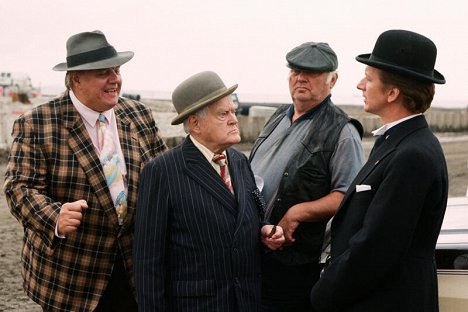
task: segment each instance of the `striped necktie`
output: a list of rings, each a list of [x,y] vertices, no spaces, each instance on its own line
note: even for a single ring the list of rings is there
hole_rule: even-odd
[[[222,154],[215,154],[213,158],[212,161],[220,166],[220,175],[222,179],[232,193],[233,193],[233,190],[229,173],[226,167],[226,156]]]
[[[100,151],[99,157],[105,174],[107,184],[111,194],[117,214],[119,224],[122,225],[127,211],[127,196],[122,173],[119,164],[119,158],[115,144],[115,143],[105,124],[105,116],[100,113],[98,121],[99,128],[98,129],[98,136]]]

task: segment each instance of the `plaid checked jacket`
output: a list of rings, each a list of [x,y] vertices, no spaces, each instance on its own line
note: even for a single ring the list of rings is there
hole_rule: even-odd
[[[15,121],[12,132],[13,140],[5,177],[4,191],[12,214],[22,223],[24,230],[22,257],[23,286],[28,296],[47,310],[74,311],[92,311],[97,305],[111,275],[115,256],[120,248],[131,285],[134,289],[132,250],[135,211],[139,176],[144,164],[166,149],[166,145],[161,138],[150,110],[136,101],[120,98],[115,111],[122,151],[126,161],[128,188],[128,210],[123,225],[119,226],[112,200],[97,153],[83,122],[66,91],[63,95],[35,108],[21,116]],[[61,205],[66,202],[71,202],[85,198],[89,207],[83,211],[82,222],[78,229],[63,239],[55,237],[55,228]]]

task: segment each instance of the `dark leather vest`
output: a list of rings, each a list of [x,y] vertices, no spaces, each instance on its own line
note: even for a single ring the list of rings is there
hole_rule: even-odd
[[[362,136],[362,125],[356,120],[349,118],[346,113],[336,106],[328,99],[327,103],[323,103],[314,116],[314,121],[310,125],[309,133],[301,142],[303,147],[291,156],[283,174],[272,212],[270,221],[273,225],[278,223],[290,207],[296,204],[316,200],[329,194],[331,190],[331,174],[329,168],[329,163],[338,141],[341,132],[346,123],[351,122],[358,130]],[[324,233],[327,220],[319,222],[311,222],[301,223],[294,234],[296,240],[293,245],[283,248],[283,250],[270,253],[272,257],[285,264],[290,265],[317,262],[321,254]],[[250,159],[254,158],[258,147],[274,130],[284,116],[286,111],[290,105],[284,105],[279,108],[268,121],[253,146]]]

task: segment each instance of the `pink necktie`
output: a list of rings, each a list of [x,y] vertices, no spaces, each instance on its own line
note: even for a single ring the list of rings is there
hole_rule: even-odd
[[[220,166],[220,175],[223,180],[231,192],[233,192],[233,190],[230,177],[228,172],[226,169],[226,156],[222,154],[215,154],[212,160],[217,164]]]
[[[106,127],[104,114],[99,114],[99,120],[98,137],[100,149],[100,153],[99,157],[105,174],[107,184],[111,194],[117,214],[119,224],[122,225],[127,211],[127,196],[124,184],[123,177],[119,164],[119,159],[116,147],[114,141]]]

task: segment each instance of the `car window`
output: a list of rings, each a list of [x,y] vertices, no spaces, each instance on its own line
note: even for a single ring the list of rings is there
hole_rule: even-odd
[[[468,197],[455,197],[448,200],[446,213],[444,219],[440,235],[437,242],[436,253],[436,261],[438,269],[445,269],[468,270]]]

